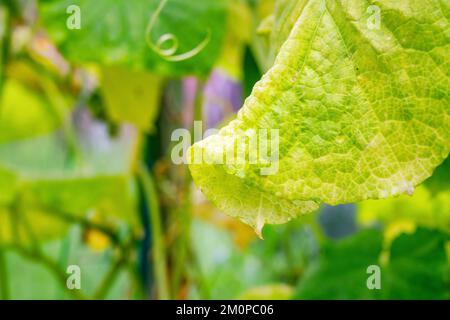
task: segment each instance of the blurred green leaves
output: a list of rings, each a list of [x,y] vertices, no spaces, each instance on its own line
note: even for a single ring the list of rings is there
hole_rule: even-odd
[[[250,288],[264,284],[269,278],[270,273],[266,271],[262,262],[253,253],[243,251],[236,247],[228,233],[215,227],[209,223],[199,220],[194,220],[191,230],[193,257],[196,262],[192,271],[191,269],[192,277],[195,279],[196,287],[192,289],[191,298],[202,297],[208,299],[231,299],[236,298]]]
[[[221,51],[226,28],[228,4],[232,5],[233,1],[219,0],[210,1],[196,0],[187,1],[183,0],[154,0],[152,4],[152,13],[156,12],[155,4],[162,5],[159,16],[154,15],[155,21],[153,27],[146,36],[146,40],[154,46],[159,47],[149,51],[150,55],[148,61],[150,68],[161,74],[174,75],[192,74],[201,75],[206,75],[214,65]],[[177,61],[172,62],[173,58]]]
[[[441,192],[446,191],[450,189],[450,157],[448,157],[434,172],[432,177],[425,182],[425,184],[430,190],[433,194],[437,194]]]
[[[390,299],[450,299],[450,267],[447,257],[445,247],[445,243],[450,240],[449,234],[444,234],[440,232],[429,229],[418,228],[413,234],[402,234],[392,242],[388,264],[383,283],[386,292],[382,297]]]
[[[1,110],[0,115],[0,143],[27,138],[44,134],[54,131],[60,125],[53,116],[48,102],[41,96],[15,80],[8,80],[3,87],[3,93],[0,99]]]
[[[114,64],[121,64],[144,67],[148,50],[145,41],[145,32],[149,19],[153,1],[129,0],[120,0],[112,2],[107,0],[69,0],[65,1],[51,0],[42,2],[39,7],[42,24],[63,53],[71,62],[78,63],[94,62],[107,65]],[[69,30],[65,25],[70,15],[65,11],[72,5],[80,7],[81,29]]]
[[[195,220],[192,231],[193,247],[196,263],[191,272],[197,285],[191,292],[190,298],[201,297],[216,299],[240,298],[244,299],[287,298],[305,299],[450,299],[450,267],[445,247],[450,239],[449,235],[438,230],[419,227],[411,232],[398,235],[390,243],[382,229],[364,229],[341,240],[322,239],[319,246],[310,230],[314,222],[292,222],[282,226],[271,226],[266,229],[264,242],[256,241],[245,248],[239,248],[231,242],[229,234],[208,223]],[[373,272],[368,270],[369,266],[380,266],[381,288],[372,290],[368,289],[367,282]]]
[[[168,1],[152,0],[116,0],[113,4],[108,0],[86,0],[66,1],[50,0],[40,5],[42,23],[67,58],[74,63],[86,63],[93,62],[105,65],[124,65],[142,69],[146,67],[156,73],[171,76],[179,76],[188,74],[205,75],[209,72],[221,51],[227,15],[227,1],[221,0],[210,1],[198,0],[172,0]],[[81,29],[70,30],[66,28],[66,21],[69,16],[65,10],[71,5],[78,5],[81,11]],[[192,56],[176,61],[171,61],[173,57],[183,55],[202,44],[201,49]]]
[[[449,236],[435,230],[419,228],[413,234],[402,234],[391,243],[390,247],[383,251],[383,236],[381,232],[376,230],[366,230],[343,240],[328,243],[323,246],[320,259],[307,270],[304,278],[300,280],[296,298],[302,299],[450,299],[450,288],[449,281],[450,269],[447,259],[445,248],[445,243],[449,240]],[[371,274],[366,272],[370,265],[377,265],[381,267],[381,290],[369,290],[365,283]],[[388,255],[387,263],[383,261],[382,255]]]
[[[404,195],[396,198],[383,200],[371,200],[362,202],[358,204],[359,208],[359,214],[358,218],[361,223],[367,225],[378,223],[382,223],[387,226],[405,223],[433,228],[448,232],[450,231],[450,192],[445,191],[434,194],[427,188],[422,186],[415,191],[414,195],[410,196]],[[438,175],[436,178],[439,179]]]
[[[6,82],[0,102],[0,197],[2,229],[1,241],[9,243],[15,239],[13,228],[16,225],[18,235],[29,242],[29,235],[24,232],[23,221],[35,227],[35,237],[43,241],[64,234],[71,218],[79,219],[88,218],[88,214],[103,216],[103,224],[117,226],[119,221],[127,221],[136,226],[137,218],[135,212],[134,186],[130,175],[136,141],[136,134],[132,128],[120,127],[117,138],[109,137],[107,127],[91,118],[88,111],[84,109],[78,110],[73,115],[69,99],[48,77],[40,75],[28,66],[12,68],[14,77]],[[154,119],[148,119],[152,125]]]
[[[379,258],[382,248],[382,233],[375,230],[366,230],[351,237],[339,241],[335,243],[331,242],[324,244],[321,249],[321,255],[318,261],[311,265],[305,272],[304,277],[300,280],[298,289],[296,294],[296,298],[303,299],[368,299],[374,297],[374,293],[367,288],[366,283],[368,276],[366,272],[368,266],[379,264]]]
[[[64,236],[57,240],[44,243],[42,252],[35,256],[31,253],[27,254],[8,249],[4,251],[6,264],[6,270],[9,270],[10,294],[10,299],[64,299],[93,297],[110,271],[110,267],[118,256],[116,251],[109,249],[100,253],[94,252],[82,242],[82,229],[74,228]],[[111,288],[104,298],[109,299],[116,299],[139,298],[139,291],[136,286],[136,281],[133,268],[123,268],[109,284]],[[68,265],[75,265],[80,267],[81,273],[81,290],[67,291],[65,278],[67,277],[66,269]]]
[[[189,118],[173,100],[198,93],[183,81],[164,92],[167,81],[193,74],[205,79],[213,67],[224,70],[236,79],[245,78],[249,95],[259,71],[252,56],[262,69],[269,69],[280,51],[279,61],[253,92],[243,126],[288,124],[285,142],[293,141],[304,149],[291,153],[285,169],[298,175],[279,188],[286,176],[262,184],[248,172],[243,181],[223,170],[208,184],[213,195],[232,209],[234,216],[282,210],[286,219],[293,217],[302,205],[311,210],[325,198],[354,200],[356,186],[379,176],[383,185],[367,189],[381,196],[412,191],[407,179],[428,176],[431,164],[423,172],[414,172],[419,163],[400,171],[400,164],[431,157],[428,148],[434,148],[434,166],[446,154],[442,142],[427,131],[438,130],[447,117],[438,117],[441,106],[429,108],[439,101],[446,101],[447,78],[438,75],[448,56],[439,24],[430,23],[442,13],[418,1],[377,1],[390,9],[384,16],[383,31],[368,31],[359,19],[348,24],[343,13],[353,14],[361,9],[353,3],[340,7],[341,1],[328,1],[324,11],[319,1],[262,0],[258,1],[220,0],[41,0],[38,5],[40,20],[35,26],[32,17],[35,11],[25,3],[13,15],[13,32],[1,38],[0,78],[7,76],[0,89],[0,251],[2,258],[0,290],[6,269],[12,298],[142,298],[136,291],[143,279],[136,279],[138,242],[142,234],[138,220],[140,200],[135,184],[136,164],[148,157],[155,166],[155,189],[149,204],[152,226],[153,248],[151,261],[157,271],[173,278],[170,297],[229,299],[349,298],[358,299],[449,299],[449,265],[444,246],[449,244],[450,203],[448,159],[412,197],[362,202],[358,207],[361,227],[351,229],[352,235],[337,241],[329,240],[312,214],[282,226],[267,226],[263,231],[264,241],[256,240],[247,227],[225,218],[207,205],[192,208],[191,183],[183,167],[173,167],[157,155],[168,146],[154,146],[163,140],[156,130],[169,131],[180,124],[179,118]],[[65,292],[65,268],[69,264],[80,265],[83,275],[81,295]],[[381,291],[367,289],[367,266],[380,265],[382,284]],[[69,5],[80,6],[81,29],[71,29],[66,26]],[[148,257],[146,243],[139,255],[142,278],[148,277]],[[345,156],[363,150],[374,150],[357,165]],[[3,49],[8,36],[17,42],[6,60]],[[306,176],[316,196],[305,195],[300,185]],[[384,36],[392,34],[400,45],[386,50]],[[396,152],[379,159],[385,139]],[[165,297],[161,278],[155,275],[157,297]],[[251,22],[265,19],[260,27],[250,39]],[[402,139],[418,140],[411,148],[403,148]],[[146,136],[151,136],[149,150],[142,148]],[[405,2],[417,10],[410,12],[400,5]],[[156,123],[162,105],[164,122]],[[312,165],[300,163],[304,157],[311,157]],[[389,173],[398,174],[399,180],[389,181]],[[286,145],[280,151],[289,153],[294,146]],[[242,67],[244,48],[248,59]],[[330,228],[338,229],[338,224],[330,221]],[[405,22],[408,14],[418,19]],[[66,66],[57,73],[54,65]],[[291,68],[303,71],[293,76]],[[194,80],[199,90],[203,81]],[[342,178],[351,174],[350,183]]]

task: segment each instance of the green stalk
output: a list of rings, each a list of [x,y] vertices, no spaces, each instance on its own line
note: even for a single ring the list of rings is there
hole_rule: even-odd
[[[108,294],[123,266],[126,262],[126,258],[125,257],[121,257],[115,262],[114,262],[112,266],[100,284],[98,288],[96,293],[94,295],[94,300],[102,300],[106,298]],[[124,251],[121,253],[125,255]]]
[[[139,170],[139,176],[141,180],[150,213],[152,234],[152,256],[154,264],[155,279],[157,287],[158,297],[162,300],[166,300],[170,299],[169,284],[167,270],[167,261],[164,237],[162,230],[162,226],[161,217],[158,198],[152,176],[146,167],[142,164]]]
[[[4,4],[0,4],[0,99],[2,95],[3,83],[5,78],[4,73],[5,66],[6,66],[8,50],[8,36],[10,31],[9,28],[10,21],[9,20],[9,14],[8,9]]]
[[[189,234],[191,223],[191,217],[192,207],[189,200],[190,198],[190,192],[188,184],[191,180],[186,178],[187,183],[185,183],[185,191],[187,192],[185,196],[182,200],[183,204],[180,209],[174,211],[179,217],[178,223],[182,226],[182,230],[180,233],[180,235],[175,244],[173,250],[174,263],[172,277],[172,292],[178,292],[183,279],[187,275],[183,274],[186,272],[186,264],[188,256],[190,240]]]
[[[172,253],[173,267],[172,284],[172,292],[178,292],[183,279],[189,279],[187,267],[191,245],[190,233],[193,215],[191,199],[192,191],[192,179],[187,166],[184,166],[183,170],[177,171],[177,181],[182,181],[180,186],[182,196],[180,201],[181,205],[173,211],[175,214],[175,220],[178,225],[181,226],[178,238],[176,239]],[[205,83],[204,81],[199,79],[195,102],[194,114],[193,115],[194,121],[203,121],[203,94]],[[194,137],[193,127],[190,128],[191,137]]]
[[[70,290],[65,286],[67,278],[66,272],[61,268],[59,264],[51,259],[41,252],[27,249],[18,245],[11,245],[7,247],[9,250],[13,250],[22,256],[32,261],[42,265],[52,273],[58,281],[62,287],[66,289],[69,295],[70,295],[76,300],[84,300],[86,299],[84,295],[76,290]]]
[[[41,85],[46,95],[49,102],[50,111],[52,112],[55,118],[58,122],[62,124],[62,130],[65,141],[70,154],[73,158],[74,163],[80,162],[82,154],[77,143],[77,138],[73,126],[64,97],[61,93],[56,84],[52,80],[47,77],[43,77]]]
[[[8,300],[10,295],[9,293],[8,272],[7,268],[5,255],[4,251],[0,248],[0,300]]]

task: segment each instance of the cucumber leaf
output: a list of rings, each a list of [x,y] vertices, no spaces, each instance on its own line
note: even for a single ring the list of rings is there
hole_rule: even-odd
[[[195,182],[221,210],[255,227],[257,231],[266,223],[283,223],[296,216],[314,210],[322,203],[333,205],[413,193],[415,187],[429,177],[448,155],[450,150],[450,61],[449,6],[438,0],[424,2],[409,0],[380,0],[375,2],[382,12],[379,29],[372,26],[373,14],[369,9],[370,3],[363,0],[298,1],[300,12],[272,67],[255,86],[251,96],[247,99],[237,118],[219,132],[194,145],[190,150],[190,160],[203,155],[202,161],[191,161],[190,168]],[[279,129],[279,148],[276,174],[262,175],[260,170],[267,167],[267,162],[251,163],[249,135],[263,131]],[[239,164],[219,164],[205,159],[221,159],[223,154],[234,154]],[[245,153],[238,156],[236,140]]]

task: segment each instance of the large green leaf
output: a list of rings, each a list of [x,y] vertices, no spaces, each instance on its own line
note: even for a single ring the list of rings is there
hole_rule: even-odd
[[[49,0],[40,4],[42,22],[46,29],[66,56],[75,63],[96,62],[108,65],[117,64],[143,68],[148,67],[159,73],[171,75],[198,74],[203,76],[211,69],[220,52],[226,21],[226,0],[209,1],[199,0],[116,0],[113,5],[110,0]],[[70,14],[65,13],[68,7],[74,5],[80,9],[81,24],[79,29],[70,30],[65,27]]]
[[[205,158],[199,163],[193,162],[190,167],[195,182],[220,209],[259,229],[265,223],[282,223],[300,214],[314,210],[320,203],[335,204],[382,198],[413,192],[415,187],[429,177],[435,168],[448,156],[450,149],[450,78],[450,39],[448,18],[450,6],[443,1],[381,0],[373,2],[381,9],[382,17],[380,28],[372,28],[372,12],[368,10],[370,3],[363,0],[299,1],[302,10],[287,39],[282,46],[274,65],[256,86],[236,119],[218,133],[194,145],[190,150],[190,157],[203,154]],[[267,162],[252,164],[249,160],[249,138],[262,130],[279,129],[280,140],[278,170],[274,175],[261,175],[261,168],[267,166]],[[238,158],[242,162],[227,165],[209,164],[204,159],[219,159],[223,154],[219,151],[236,155],[235,142],[241,142],[241,148],[247,151]]]
[[[281,47],[288,37],[300,14],[308,1],[277,0],[275,3],[275,7],[272,15],[268,16],[261,24],[258,31],[261,36],[265,36],[269,39],[267,54],[265,64],[272,65]]]

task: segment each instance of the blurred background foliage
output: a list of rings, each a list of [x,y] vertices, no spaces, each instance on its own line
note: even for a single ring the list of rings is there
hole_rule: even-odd
[[[266,226],[261,240],[246,226],[218,212],[193,185],[186,166],[173,164],[170,157],[175,142],[171,142],[172,130],[179,128],[192,129],[194,120],[202,120],[205,128],[219,127],[233,117],[256,82],[270,66],[291,21],[285,11],[274,8],[274,0],[94,0],[0,0],[0,299],[297,299],[450,299],[450,168],[448,159],[413,196],[334,207],[325,206],[317,212],[282,226]],[[68,265],[79,265],[82,271],[82,290],[69,290],[66,286]],[[381,265],[382,290],[369,290],[366,285],[369,265]],[[74,14],[66,9],[75,4],[81,9],[81,29],[69,29],[65,23]]]

